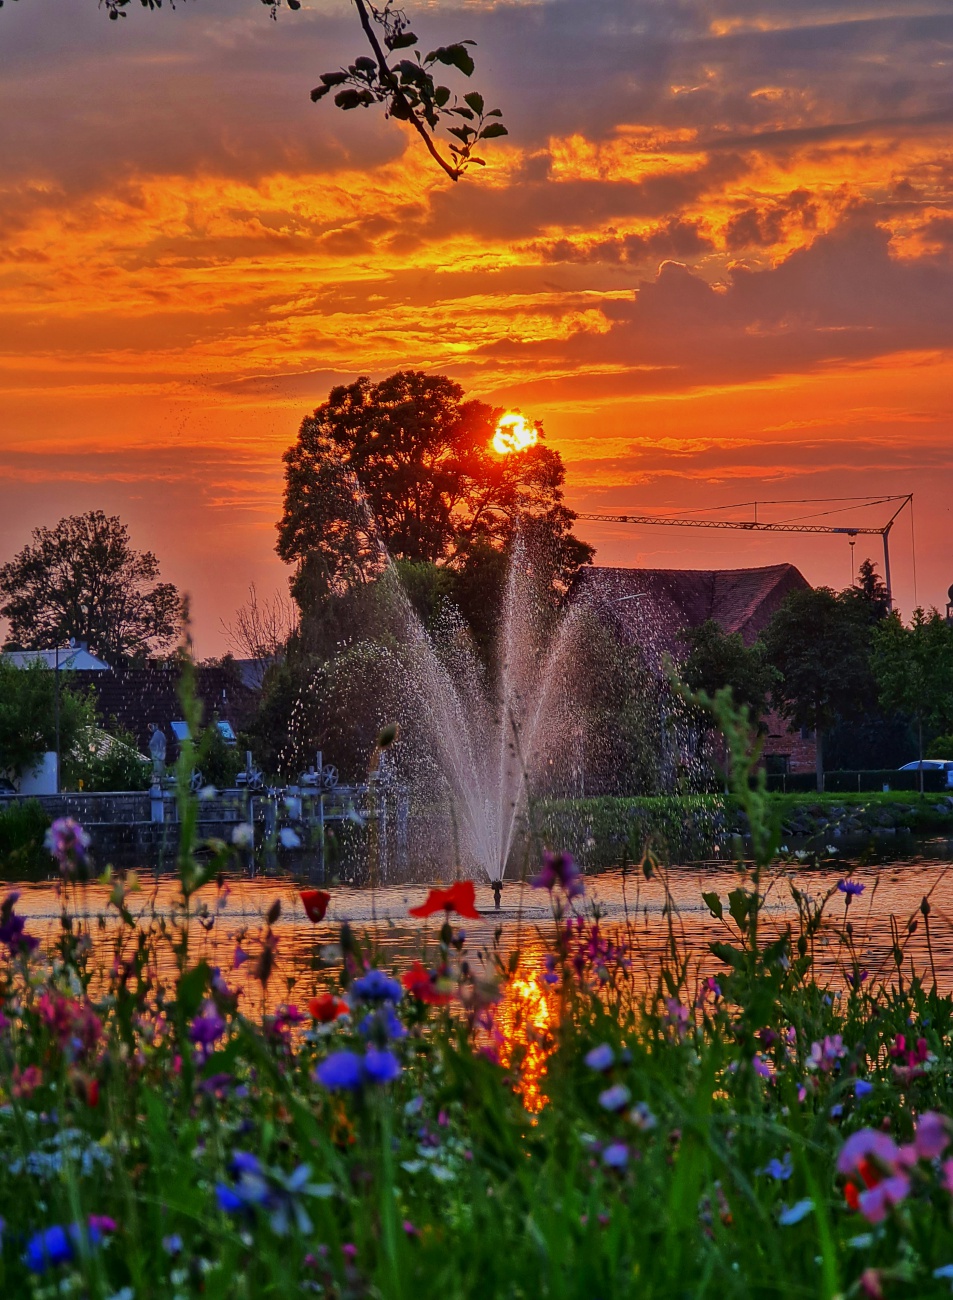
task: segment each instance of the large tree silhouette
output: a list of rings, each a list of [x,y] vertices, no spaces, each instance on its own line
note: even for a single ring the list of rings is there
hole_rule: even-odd
[[[505,549],[518,525],[546,552],[555,572],[563,580],[592,557],[592,549],[574,537],[570,529],[576,516],[563,503],[564,466],[558,453],[542,443],[501,457],[489,447],[500,412],[479,401],[465,401],[462,388],[446,377],[405,370],[375,384],[367,376],[333,390],[326,402],[302,422],[297,442],[285,453],[286,487],[277,548],[282,559],[299,567],[292,590],[304,610],[330,592],[339,593],[376,577],[382,568],[381,542],[393,558],[461,567],[477,548]]]
[[[158,582],[159,566],[154,553],[137,551],[131,546],[128,529],[119,518],[94,511],[61,519],[54,528],[35,528],[31,542],[0,570],[0,614],[10,620],[8,641],[25,649],[43,649],[63,645],[70,637],[86,641],[110,662],[165,650],[177,640],[181,624],[182,598],[173,584]]]

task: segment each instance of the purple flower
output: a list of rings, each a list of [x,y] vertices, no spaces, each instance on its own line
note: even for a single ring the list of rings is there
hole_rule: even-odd
[[[207,1001],[204,1005],[200,1014],[194,1018],[189,1030],[189,1038],[194,1043],[207,1051],[223,1033],[225,1029],[225,1022],[216,1009],[214,1003]]]
[[[948,1122],[943,1116],[935,1112],[926,1112],[919,1118],[914,1137],[914,1145],[918,1158],[930,1161],[943,1153],[950,1142],[950,1134]]]
[[[886,1216],[890,1208],[897,1205],[905,1199],[910,1190],[910,1178],[905,1174],[899,1173],[885,1179],[875,1186],[860,1193],[858,1200],[860,1211],[870,1223],[881,1223]]]
[[[859,1079],[855,1082],[854,1091],[855,1098],[861,1099],[871,1094],[874,1089],[874,1085],[867,1080]]]
[[[11,891],[0,905],[0,941],[6,945],[12,955],[22,952],[28,954],[38,946],[38,940],[25,932],[25,919],[15,913],[14,906],[19,897],[19,891]]]
[[[352,991],[356,996],[366,1001],[387,1001],[395,1003],[400,1001],[402,996],[402,990],[399,982],[376,969],[371,969],[363,976],[353,982]]]
[[[849,897],[858,896],[865,890],[865,885],[859,882],[849,879],[842,879],[837,882],[836,888]]]
[[[759,1076],[767,1080],[773,1080],[774,1076],[774,1071],[771,1065],[768,1061],[764,1060],[760,1052],[756,1052],[753,1057],[752,1064],[755,1071]]]
[[[603,1164],[610,1168],[622,1169],[628,1164],[629,1155],[627,1146],[623,1143],[615,1142],[607,1146],[602,1153]]]
[[[56,860],[61,874],[68,879],[86,874],[90,865],[88,851],[91,838],[81,825],[72,818],[64,817],[54,821],[48,830],[45,840],[45,846]]]
[[[401,1066],[394,1054],[387,1050],[379,1050],[369,1046],[364,1058],[363,1065],[364,1074],[369,1081],[376,1084],[385,1084],[394,1080],[401,1072]]]
[[[848,1137],[838,1156],[836,1167],[839,1174],[850,1174],[856,1172],[860,1160],[871,1158],[889,1168],[894,1168],[899,1153],[896,1144],[886,1133],[869,1128],[863,1128]]]
[[[355,1090],[361,1086],[363,1080],[362,1059],[354,1052],[343,1050],[332,1054],[319,1064],[315,1072],[316,1080],[330,1090]]]
[[[546,889],[551,892],[558,885],[563,889],[569,899],[577,897],[584,893],[584,883],[575,861],[569,853],[544,853],[540,872],[531,882],[532,887]]]
[[[602,1072],[607,1071],[612,1065],[614,1061],[614,1051],[608,1044],[601,1044],[588,1052],[584,1059],[586,1065],[591,1069]]]

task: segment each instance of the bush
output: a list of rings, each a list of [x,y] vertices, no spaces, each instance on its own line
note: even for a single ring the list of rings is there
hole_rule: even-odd
[[[0,874],[9,879],[31,876],[50,869],[50,857],[44,846],[44,841],[50,822],[38,801],[33,799],[20,803],[12,803],[0,811]]]
[[[936,737],[927,747],[925,757],[934,759],[953,760],[953,734],[946,734]]]
[[[115,791],[141,791],[149,788],[152,778],[152,762],[138,752],[135,739],[130,733],[119,731],[109,735],[91,728],[84,735],[64,763],[64,779],[70,786],[92,793]]]

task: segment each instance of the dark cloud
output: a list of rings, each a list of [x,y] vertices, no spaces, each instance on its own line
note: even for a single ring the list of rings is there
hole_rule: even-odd
[[[703,232],[700,222],[677,217],[672,217],[645,233],[621,235],[611,229],[604,234],[580,243],[565,239],[534,245],[534,250],[547,262],[633,264],[661,258],[693,258],[709,251],[714,247],[713,241]]]
[[[576,381],[566,370],[577,371],[584,386],[586,367],[624,363],[638,368],[629,379],[636,391],[666,391],[691,385],[738,383],[770,375],[798,373],[836,364],[859,362],[902,350],[953,347],[953,266],[944,258],[901,259],[891,254],[890,235],[861,213],[774,266],[760,271],[734,267],[723,286],[713,286],[679,262],[664,262],[654,280],[641,283],[631,301],[606,302],[602,309],[614,325],[607,334],[579,333],[562,346],[557,341],[528,346],[513,338],[485,346],[482,356],[513,363],[530,356],[564,371],[560,381],[571,395]]]

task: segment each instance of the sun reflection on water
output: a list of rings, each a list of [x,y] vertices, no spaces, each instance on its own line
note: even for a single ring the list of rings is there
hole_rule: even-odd
[[[548,1060],[555,1050],[554,1030],[557,1022],[557,1017],[550,993],[537,976],[517,972],[506,988],[497,1016],[497,1025],[502,1037],[500,1059],[502,1066],[515,1072],[514,1086],[521,1097],[529,1114],[538,1114],[549,1101],[542,1088]]]

